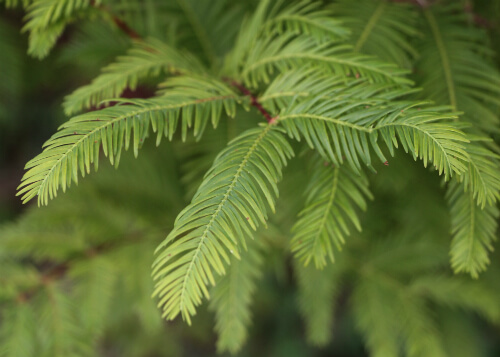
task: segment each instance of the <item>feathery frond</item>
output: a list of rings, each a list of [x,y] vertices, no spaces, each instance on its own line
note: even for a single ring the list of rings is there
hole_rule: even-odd
[[[329,163],[316,158],[311,170],[312,175],[306,191],[307,197],[306,206],[299,214],[297,221],[291,230],[293,237],[291,243],[291,251],[295,253],[295,257],[307,266],[313,259],[316,269],[323,269],[327,264],[327,257],[334,263],[334,247],[340,251],[345,243],[345,236],[350,234],[350,225],[354,225],[356,229],[361,230],[360,220],[357,215],[356,208],[366,209],[365,197],[372,198],[368,188],[368,181],[365,176],[354,173],[345,166],[331,168]]]
[[[372,357],[399,357],[400,344],[398,340],[400,329],[398,325],[398,316],[392,312],[395,311],[395,297],[393,292],[377,284],[374,278],[372,282],[367,279],[365,279],[357,285],[352,298],[353,311],[357,327],[364,334],[365,343]]]
[[[242,66],[240,77],[246,84],[252,87],[257,87],[259,82],[268,83],[274,71],[283,72],[293,69],[311,66],[319,67],[323,71],[334,74],[338,76],[367,78],[375,82],[390,82],[405,85],[411,84],[411,81],[402,76],[407,73],[393,65],[381,62],[372,57],[353,53],[349,45],[334,45],[330,42],[319,44],[309,36],[303,35],[297,36],[288,34],[277,37],[271,36],[261,39],[255,43]]]
[[[385,0],[358,0],[355,7],[349,0],[337,0],[332,5],[332,11],[352,33],[348,41],[354,46],[354,51],[375,56],[386,61],[398,64],[402,68],[411,69],[412,63],[418,53],[409,40],[416,37],[418,33],[416,28],[417,14],[415,7],[409,4],[397,3]]]
[[[451,249],[451,263],[455,272],[465,272],[470,273],[472,277],[477,278],[479,273],[487,269],[485,265],[489,264],[488,252],[493,250],[492,241],[496,239],[497,223],[500,212],[496,206],[500,193],[500,172],[498,156],[482,145],[484,139],[468,136],[472,142],[466,149],[469,158],[467,172],[458,178],[459,183],[454,183],[449,187],[447,195],[450,209],[453,239]]]
[[[317,346],[323,346],[331,341],[333,324],[335,312],[335,301],[340,291],[340,281],[343,268],[341,264],[328,264],[325,269],[319,270],[311,265],[306,267],[299,260],[294,260],[294,270],[298,287],[298,307],[302,317],[305,321],[307,341]]]
[[[486,204],[493,205],[500,197],[500,156],[496,154],[483,145],[491,141],[477,136],[467,135],[471,143],[466,146],[466,150],[468,157],[468,169],[465,174],[458,178],[463,185],[465,191],[471,192],[478,205],[484,208]]]
[[[40,339],[44,342],[41,347],[45,355],[56,356],[73,356],[90,355],[91,351],[90,346],[82,342],[84,336],[84,332],[78,321],[76,314],[76,309],[72,308],[72,302],[69,296],[63,292],[62,287],[52,281],[44,287],[45,296],[41,299],[42,307],[40,314],[38,331],[44,336]]]
[[[495,204],[488,204],[481,208],[476,202],[475,195],[472,191],[464,192],[464,188],[459,184],[455,182],[451,182],[448,189],[447,196],[450,207],[451,222],[453,238],[451,246],[451,265],[455,272],[465,272],[470,273],[472,277],[477,278],[480,272],[485,270],[490,261],[488,256],[488,252],[493,250],[492,242],[496,239],[496,234],[500,212],[498,208]]]
[[[29,52],[43,58],[69,25],[83,18],[86,36],[78,36],[81,22],[64,35],[82,47],[62,46],[53,63],[64,64],[69,84],[84,81],[104,63],[131,48],[91,82],[66,97],[63,107],[69,116],[89,109],[96,110],[71,118],[46,143],[42,153],[29,162],[18,192],[25,203],[36,196],[42,206],[98,165],[102,154],[122,170],[117,174],[112,167],[101,168],[99,176],[43,209],[32,208],[19,223],[0,226],[0,356],[88,356],[111,352],[129,357],[181,352],[187,331],[175,325],[161,323],[182,316],[189,324],[206,298],[215,315],[218,352],[238,353],[248,338],[260,338],[249,329],[253,318],[272,318],[278,340],[292,329],[320,348],[331,341],[334,318],[340,327],[356,325],[371,357],[450,357],[459,347],[450,348],[451,339],[467,334],[477,317],[493,324],[500,322],[499,260],[492,252],[500,214],[500,151],[497,146],[500,75],[493,61],[487,33],[471,25],[479,19],[462,2],[438,1],[420,8],[406,1],[372,0],[275,0],[108,0],[0,0],[2,6],[26,5],[25,31],[29,31]],[[0,96],[26,84],[15,70],[17,55],[4,61]],[[133,146],[135,157],[147,138],[155,134],[157,146],[164,137],[180,140],[156,150],[146,142],[143,161],[121,153]],[[297,315],[288,313],[291,301],[288,289],[297,287],[298,308],[306,329],[297,328]],[[251,305],[262,275],[272,293],[256,297],[264,304]],[[273,342],[261,350],[243,354],[286,354]],[[143,85],[157,89],[151,99],[124,99],[119,96],[144,95]],[[450,255],[453,272],[467,272],[475,278],[490,265],[479,281],[453,275],[449,268]],[[6,95],[0,100],[9,104],[3,112],[19,106]],[[308,348],[286,336],[286,347]],[[450,332],[454,320],[469,328]],[[0,40],[10,57],[9,35]],[[438,196],[447,184],[447,206]],[[302,154],[285,169],[296,148]],[[158,232],[171,230],[160,245]],[[423,89],[413,86],[409,72]],[[278,202],[278,181],[284,179]],[[395,154],[399,147],[411,155]],[[423,170],[409,156],[431,170]]]
[[[349,32],[343,27],[341,23],[332,17],[330,11],[321,9],[321,4],[317,2],[302,1],[286,6],[280,1],[273,5],[271,1],[265,0],[260,2],[252,17],[244,21],[232,50],[228,55],[226,59],[224,68],[226,73],[231,76],[235,76],[239,73],[239,69],[242,64],[246,62],[249,55],[257,43],[278,37],[288,37],[292,38],[301,34],[307,37],[314,42],[318,43],[336,41],[346,38]]]
[[[29,170],[25,175],[18,194],[24,194],[23,198],[25,202],[37,195],[39,204],[47,204],[49,199],[55,197],[60,186],[65,190],[73,181],[77,184],[79,169],[82,176],[89,172],[92,163],[97,170],[101,143],[104,154],[109,157],[111,163],[118,166],[123,146],[127,151],[133,134],[133,149],[136,156],[139,148],[148,135],[150,125],[157,134],[157,144],[159,144],[163,135],[171,140],[181,118],[182,134],[185,139],[188,128],[194,126],[194,133],[199,138],[210,119],[215,127],[224,108],[229,116],[234,116],[237,97],[229,87],[218,86],[215,90],[225,90],[224,93],[197,91],[187,96],[176,94],[145,100],[126,100],[130,105],[121,105],[80,115],[63,124],[58,132],[45,143],[45,151],[25,165]],[[207,85],[206,88],[214,88]]]
[[[233,354],[239,351],[246,341],[248,333],[248,326],[250,325],[252,315],[251,306],[253,295],[256,289],[256,281],[261,275],[261,270],[263,263],[263,243],[256,240],[248,242],[248,251],[241,251],[241,259],[236,259],[233,255],[230,260],[230,265],[227,269],[227,273],[218,280],[216,285],[211,291],[210,309],[215,312],[216,323],[215,328],[218,334],[217,349],[219,353],[228,351]]]
[[[496,296],[492,289],[476,281],[472,281],[469,279],[462,279],[454,277],[430,275],[424,276],[414,280],[409,287],[412,292],[428,298],[437,303],[444,304],[450,307],[466,309],[477,313],[491,321],[498,321],[500,317],[500,307],[498,303],[498,296]]]
[[[89,8],[92,4],[99,5],[101,1],[79,0],[35,0],[27,7],[26,24],[22,30],[30,32],[28,53],[36,57],[41,58],[46,56],[54,45],[68,23],[73,20],[77,14]]]
[[[114,286],[117,279],[117,269],[110,260],[103,257],[96,257],[88,262],[76,264],[72,270],[70,276],[76,281],[75,292],[75,301],[77,301],[78,308],[85,312],[82,316],[80,323],[84,331],[92,336],[101,336],[108,317],[109,311],[115,290]]]
[[[399,144],[416,159],[422,159],[425,167],[431,161],[438,171],[447,178],[454,173],[460,174],[466,170],[467,157],[463,144],[468,141],[457,125],[448,120],[455,118],[455,114],[443,112],[443,108],[431,107],[424,103],[395,100],[385,100],[383,95],[368,96],[359,99],[356,94],[363,88],[371,88],[373,84],[355,81],[349,86],[339,88],[335,97],[327,100],[318,97],[300,101],[281,112],[277,120],[287,131],[289,135],[299,140],[304,137],[311,148],[315,148],[327,160],[339,166],[345,161],[356,171],[361,171],[361,161],[371,169],[370,146],[384,163],[386,160],[377,140],[380,135],[392,155]],[[400,90],[399,96],[405,95],[405,90]],[[390,98],[395,98],[394,92],[389,92]]]
[[[140,41],[135,42],[134,47],[130,49],[127,55],[118,58],[116,63],[110,65],[103,69],[103,73],[92,81],[90,84],[80,88],[65,98],[64,106],[66,114],[70,115],[80,111],[100,104],[103,100],[117,98],[126,88],[135,89],[140,79],[150,76],[157,77],[164,73],[191,74],[204,74],[205,70],[202,64],[195,58],[187,53],[183,53],[178,50],[167,45],[158,40],[150,39],[148,42]]]
[[[344,27],[342,22],[337,20],[329,9],[325,9],[323,5],[319,2],[311,2],[307,0],[303,0],[296,3],[293,3],[280,10],[276,7],[270,11],[267,22],[263,26],[264,32],[267,36],[272,35],[274,31],[281,35],[288,33],[303,34],[310,36],[319,42],[339,40],[345,40],[350,34],[348,30]]]
[[[420,55],[419,60],[416,65],[416,74],[417,84],[423,88],[422,97],[429,98],[441,104],[449,104],[456,110],[464,111],[464,119],[485,130],[492,131],[498,131],[499,119],[496,113],[500,100],[500,73],[491,63],[491,51],[484,45],[487,40],[485,33],[481,30],[468,26],[465,14],[458,3],[447,5],[431,7],[424,11],[426,22],[425,27],[425,36],[418,47]]]
[[[2,314],[2,326],[0,333],[0,337],[2,340],[2,345],[0,349],[0,356],[5,357],[36,357],[37,346],[33,343],[36,332],[36,320],[32,306],[24,303],[19,303],[19,304],[8,309],[6,313]]]
[[[153,272],[156,283],[155,293],[167,319],[173,319],[180,313],[189,323],[203,297],[210,297],[206,286],[210,283],[215,284],[214,272],[220,275],[226,274],[224,264],[229,264],[231,254],[240,259],[240,251],[246,247],[245,237],[252,237],[251,229],[256,229],[260,223],[266,224],[268,207],[274,212],[274,198],[278,193],[276,184],[281,177],[282,167],[294,153],[280,131],[270,124],[260,128],[247,131],[231,142],[228,146],[216,159],[212,168],[208,171],[191,204],[180,213],[170,234],[158,248],[161,252],[155,261]]]
[[[214,68],[220,65],[220,57],[230,50],[236,37],[248,4],[227,0],[202,1],[194,0],[177,0],[169,3],[173,8],[170,12],[176,11],[177,15],[175,18],[178,27],[180,28],[178,42],[193,52],[198,53],[205,63]]]

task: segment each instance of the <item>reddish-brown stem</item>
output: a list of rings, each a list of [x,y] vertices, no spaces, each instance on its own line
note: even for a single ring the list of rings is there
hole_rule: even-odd
[[[113,21],[118,28],[132,39],[142,39],[142,37],[126,23],[122,20],[116,16],[112,15],[111,16],[111,17]]]
[[[115,25],[124,33],[129,37],[136,40],[142,39],[142,37],[132,28],[124,21],[114,14],[106,7],[102,5],[96,5],[94,1],[91,1],[91,5],[100,10],[108,14]]]
[[[264,116],[268,123],[272,123],[276,120],[271,115],[262,105],[258,100],[256,96],[247,88],[243,85],[235,80],[225,79],[225,81],[229,83],[231,85],[236,88],[244,95],[249,97],[250,99],[250,104],[258,109],[260,113]]]

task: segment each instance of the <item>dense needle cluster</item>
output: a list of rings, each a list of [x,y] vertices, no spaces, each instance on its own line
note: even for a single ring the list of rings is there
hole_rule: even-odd
[[[178,215],[165,240],[158,245],[152,270],[154,285],[153,294],[164,318],[171,320],[179,315],[190,324],[201,303],[210,298],[210,309],[215,312],[219,351],[237,352],[245,342],[251,318],[251,303],[266,255],[277,240],[276,229],[288,237],[281,250],[292,254],[299,292],[299,309],[306,321],[308,341],[320,345],[329,342],[333,313],[332,303],[340,293],[344,276],[357,276],[351,295],[353,316],[371,354],[378,357],[398,356],[402,348],[408,356],[453,356],[440,336],[428,304],[460,306],[498,322],[500,310],[494,303],[499,296],[494,287],[462,277],[428,273],[443,268],[443,255],[434,256],[432,233],[403,225],[377,240],[364,242],[360,233],[366,220],[369,232],[378,232],[370,219],[369,200],[377,201],[381,187],[369,188],[395,155],[399,161],[404,153],[442,178],[451,221],[451,234],[444,233],[451,244],[451,266],[455,273],[467,273],[476,278],[487,269],[497,230],[500,171],[497,144],[491,139],[499,130],[500,74],[492,63],[486,32],[470,23],[470,12],[454,1],[431,4],[367,0],[319,2],[266,0],[237,4],[226,1],[166,1],[156,10],[178,20],[169,37],[156,36],[163,28],[147,29],[147,25],[127,21],[138,7],[117,6],[115,1],[35,0],[26,2],[26,29],[29,33],[29,54],[40,57],[46,56],[68,24],[88,18],[102,18],[131,37],[130,49],[102,71],[98,77],[66,97],[63,106],[66,114],[72,116],[44,145],[44,151],[29,162],[19,190],[24,203],[36,197],[41,206],[97,167],[104,154],[116,168],[129,147],[137,156],[146,141],[167,139],[187,147],[167,157],[185,157],[185,176],[176,182],[187,190],[190,202],[178,214],[183,198],[167,206]],[[134,89],[147,82],[156,84],[157,91],[152,98],[119,98],[125,89]],[[41,289],[20,286],[11,295],[23,302],[32,298]],[[280,201],[292,200],[298,208],[293,217],[280,218]],[[414,255],[415,263],[398,255],[383,256],[387,247]],[[112,276],[128,274],[109,260],[102,263]],[[101,242],[90,252],[100,255],[109,246]],[[65,289],[51,291],[55,300],[64,299]],[[53,281],[66,275],[66,271],[55,275],[41,277]],[[287,172],[291,178],[283,185],[293,187],[280,194]],[[286,171],[286,165],[303,168],[296,172]],[[61,351],[73,351],[71,346],[59,346]],[[402,173],[392,180],[405,180]],[[119,168],[113,175],[123,176]]]

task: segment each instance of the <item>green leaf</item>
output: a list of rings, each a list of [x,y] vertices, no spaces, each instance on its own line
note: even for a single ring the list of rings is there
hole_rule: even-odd
[[[215,312],[216,323],[215,328],[218,334],[217,349],[219,353],[226,352],[233,354],[239,351],[246,341],[248,336],[248,328],[251,322],[252,312],[252,306],[253,295],[257,287],[256,282],[260,278],[263,262],[263,245],[257,239],[249,242],[247,251],[241,251],[241,261],[232,256],[230,265],[227,269],[227,273],[218,280],[216,285],[211,291],[210,309]]]
[[[41,58],[47,56],[68,23],[69,23],[80,13],[86,10],[92,6],[99,5],[102,1],[78,0],[34,0],[27,8],[27,14],[25,19],[27,22],[23,29],[23,32],[29,32],[29,46],[28,53],[36,57]]]
[[[453,235],[453,240],[451,246],[451,265],[455,272],[468,272],[472,277],[477,278],[480,272],[485,271],[490,261],[488,255],[489,251],[493,251],[493,241],[496,240],[496,234],[500,212],[498,208],[495,204],[487,204],[482,208],[477,204],[474,192],[471,191],[465,192],[463,186],[453,181],[448,188],[447,197],[450,206],[451,224],[451,232]]]
[[[411,284],[410,288],[413,293],[419,294],[431,300],[436,303],[445,305],[451,307],[460,308],[476,312],[493,322],[497,321],[500,317],[500,307],[498,303],[498,296],[491,287],[478,281],[473,281],[469,279],[461,278],[455,276],[451,277],[443,275],[434,275],[422,276],[414,280]]]
[[[344,27],[342,22],[336,19],[334,13],[327,8],[320,2],[312,2],[308,0],[303,0],[291,4],[280,10],[270,12],[268,21],[263,26],[265,35],[271,35],[275,32],[281,36],[288,33],[301,34],[307,34],[319,42],[346,39],[350,32]]]
[[[421,158],[425,167],[432,162],[438,172],[448,178],[454,173],[460,174],[467,169],[465,163],[468,159],[463,144],[468,142],[459,125],[449,120],[457,117],[453,113],[444,112],[442,107],[430,107],[427,103],[397,100],[395,98],[408,94],[405,90],[387,90],[387,86],[378,87],[374,84],[361,81],[354,81],[348,86],[339,85],[330,89],[328,98],[309,97],[298,101],[282,110],[277,119],[291,137],[299,140],[303,137],[311,148],[315,149],[327,160],[339,167],[345,161],[358,173],[361,169],[361,163],[372,169],[370,152],[372,149],[383,163],[387,160],[380,147],[378,139],[381,137],[392,156],[395,149],[402,145],[405,152],[411,153],[414,159]],[[357,96],[361,90],[368,91],[369,95]],[[383,94],[373,95],[379,91]]]
[[[165,73],[190,74],[202,74],[206,71],[199,61],[188,53],[180,51],[158,40],[152,39],[146,41],[136,41],[126,56],[118,57],[117,61],[104,68],[102,73],[89,84],[78,89],[66,97],[63,105],[67,116],[82,110],[97,106],[104,100],[116,98],[120,96],[124,89],[129,88],[133,90],[137,87],[139,80],[149,77],[158,77]]]
[[[483,31],[468,25],[467,17],[460,4],[456,3],[429,8],[424,11],[426,22],[424,28],[424,36],[417,46],[420,54],[419,60],[416,65],[417,81],[418,85],[423,87],[422,96],[442,104],[449,104],[456,110],[464,111],[464,119],[472,123],[477,127],[487,131],[498,131],[499,118],[497,109],[500,102],[500,73],[492,64],[492,51],[485,46],[489,40],[487,34]]]
[[[157,146],[160,142],[163,135],[171,139],[181,118],[183,138],[189,128],[194,127],[194,134],[199,138],[210,119],[216,127],[224,107],[227,114],[234,115],[237,97],[230,88],[222,86],[210,91],[202,91],[194,92],[190,95],[183,95],[181,87],[174,93],[161,97],[144,100],[126,100],[130,105],[121,105],[80,115],[63,124],[58,132],[44,144],[45,151],[26,164],[27,171],[19,188],[18,196],[22,194],[24,203],[37,195],[39,204],[47,204],[49,199],[55,197],[60,186],[64,191],[73,182],[77,183],[79,172],[83,176],[90,171],[91,163],[97,168],[101,148],[112,164],[118,165],[123,147],[127,150],[131,144],[137,157],[139,147],[148,136],[150,125],[157,134]],[[222,89],[226,92],[216,92]]]
[[[394,65],[385,63],[368,56],[354,53],[349,45],[341,45],[330,42],[319,44],[312,37],[305,35],[298,36],[289,34],[277,37],[273,36],[264,37],[255,43],[241,68],[240,77],[246,84],[252,87],[258,87],[259,82],[269,83],[273,73],[277,71],[281,73],[294,69],[315,66],[323,71],[344,77],[357,77],[366,78],[374,82],[396,83],[402,85],[412,84],[409,80],[403,77],[406,71],[399,69]]]
[[[318,346],[324,346],[331,341],[333,334],[333,325],[335,313],[335,303],[340,292],[340,283],[341,275],[344,271],[340,264],[328,264],[325,269],[319,270],[311,265],[306,267],[299,260],[294,260],[294,269],[296,276],[298,288],[298,307],[306,326],[306,338],[312,344]]]
[[[0,357],[33,357],[38,356],[37,349],[36,332],[35,328],[37,323],[32,306],[26,303],[19,303],[18,305],[9,307],[2,315],[2,327],[0,335],[3,344],[0,347]]]
[[[480,137],[475,137],[468,134],[468,139],[472,142],[466,146],[466,150],[468,157],[468,169],[466,173],[458,178],[465,190],[471,192],[478,205],[484,208],[486,204],[490,205],[494,205],[500,196],[500,167],[499,156],[484,146],[484,144],[491,141]]]
[[[307,200],[305,208],[300,212],[297,221],[291,230],[293,237],[291,243],[291,250],[295,253],[295,257],[307,265],[313,260],[317,269],[323,269],[327,264],[327,257],[334,263],[334,247],[340,251],[345,243],[345,236],[350,235],[350,225],[361,231],[360,221],[357,215],[356,208],[366,209],[366,202],[365,197],[372,197],[368,189],[368,181],[365,176],[354,173],[345,166],[333,167],[327,162],[316,159],[311,169],[312,175],[307,190]]]
[[[251,237],[253,232],[262,222],[265,226],[269,207],[274,212],[274,197],[278,195],[277,184],[281,177],[281,170],[293,153],[292,149],[278,129],[273,125],[267,125],[256,129],[248,130],[232,141],[225,150],[221,152],[208,172],[192,201],[177,217],[174,228],[162,244],[156,249],[160,252],[154,264],[153,275],[157,285],[154,293],[159,299],[159,304],[166,319],[173,319],[180,313],[189,323],[203,297],[209,297],[208,284],[215,284],[214,272],[220,275],[226,274],[225,266],[230,263],[230,255],[240,258],[240,253],[246,246],[245,237]]]
[[[64,293],[62,287],[55,283],[50,282],[43,287],[46,294],[43,299],[43,305],[41,306],[39,326],[40,335],[40,340],[43,341],[41,356],[67,357],[89,356],[93,353],[91,347],[84,342],[84,332],[76,316],[76,309],[68,295]]]
[[[410,69],[418,53],[412,44],[410,40],[418,35],[416,27],[417,13],[415,6],[409,4],[392,2],[385,0],[358,0],[357,6],[353,6],[350,0],[338,0],[332,6],[332,10],[347,28],[351,29],[352,35],[349,42],[353,45],[356,52],[378,56],[376,57],[397,64],[402,68]]]

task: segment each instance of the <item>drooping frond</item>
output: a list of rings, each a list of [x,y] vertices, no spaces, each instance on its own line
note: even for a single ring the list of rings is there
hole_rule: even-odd
[[[115,291],[114,287],[117,279],[117,269],[110,260],[99,256],[87,261],[76,265],[72,270],[70,275],[76,281],[75,292],[75,301],[77,301],[78,308],[86,312],[82,317],[80,323],[82,328],[88,333],[95,336],[99,336],[102,332],[106,324],[113,297]]]
[[[127,55],[118,58],[116,62],[103,69],[103,73],[92,81],[90,84],[80,88],[65,98],[64,107],[66,114],[70,115],[80,111],[100,104],[103,100],[115,98],[119,97],[125,88],[135,89],[139,80],[151,76],[157,77],[165,73],[188,74],[201,74],[205,73],[204,67],[198,60],[187,53],[184,53],[158,40],[151,39],[146,42],[142,41],[135,42],[134,47],[130,49]]]
[[[390,276],[373,272],[367,267],[361,283],[356,287],[353,298],[355,318],[359,329],[363,332],[371,356],[380,357],[400,356],[403,346],[406,356],[430,356],[443,357],[447,356],[441,337],[438,331],[438,326],[426,301],[426,296],[422,296],[407,285]]]
[[[486,139],[469,135],[468,139],[472,142],[466,146],[466,150],[468,157],[468,168],[465,174],[458,178],[462,183],[465,191],[471,192],[478,205],[483,209],[486,204],[493,205],[500,197],[500,164],[499,159],[500,157],[482,144],[491,141]]]
[[[314,42],[318,43],[336,41],[347,38],[348,31],[342,26],[340,22],[333,18],[331,12],[324,9],[320,2],[301,1],[287,6],[283,6],[283,2],[278,2],[273,5],[269,0],[261,1],[251,17],[243,22],[237,38],[232,50],[225,60],[225,72],[231,76],[236,76],[239,71],[240,66],[247,61],[248,56],[253,50],[254,44],[277,37],[290,37],[292,38],[301,34],[306,36]]]
[[[9,307],[2,315],[2,324],[0,332],[0,337],[2,341],[2,345],[0,348],[0,356],[5,357],[15,356],[16,357],[24,357],[22,356],[32,357],[36,356],[37,346],[33,343],[37,324],[35,314],[31,305],[24,303],[19,303],[18,305]]]
[[[109,24],[98,22],[80,24],[71,34],[71,38],[58,50],[57,57],[57,61],[63,65],[72,65],[77,67],[73,70],[78,72],[83,81],[88,81],[89,74],[96,74],[100,72],[102,68],[111,63],[114,59],[127,51],[131,47],[130,39],[123,33],[117,30],[110,30]]]
[[[340,97],[349,97],[352,101],[357,100],[371,100],[373,106],[377,103],[382,103],[388,100],[397,99],[404,95],[408,95],[417,90],[408,88],[403,90],[396,84],[392,83],[362,84],[366,80],[358,79],[347,79],[340,76],[332,76],[313,67],[313,68],[298,69],[285,72],[277,75],[258,98],[259,103],[261,103],[274,115],[278,114],[280,110],[288,108],[295,102],[314,97],[324,100],[334,99]]]
[[[179,29],[178,33],[179,37],[177,41],[185,46],[194,53],[198,53],[205,59],[207,63],[213,66],[219,65],[220,56],[224,55],[231,47],[233,44],[248,4],[227,0],[200,1],[196,0],[176,0],[169,3],[174,8],[169,12],[176,11],[175,20]]]
[[[490,261],[488,255],[489,251],[493,250],[492,242],[496,239],[496,234],[500,212],[496,204],[487,204],[483,207],[479,206],[476,201],[476,197],[473,191],[464,192],[464,188],[462,185],[452,181],[448,189],[447,196],[450,207],[451,222],[453,238],[451,246],[451,265],[455,272],[465,272],[470,273],[472,277],[477,278],[480,272],[485,270]]]
[[[425,34],[419,46],[420,59],[416,66],[416,74],[417,84],[423,88],[422,97],[434,100],[440,104],[448,104],[456,109],[464,112],[464,118],[484,130],[492,130],[497,131],[499,122],[497,111],[500,100],[500,73],[491,63],[491,52],[484,44],[487,40],[487,35],[481,30],[467,25],[466,15],[458,2],[447,5],[431,7],[424,11],[426,22],[424,26]]]
[[[95,1],[85,0],[35,0],[28,6],[26,18],[27,22],[23,30],[30,32],[28,53],[36,57],[41,58],[45,57],[56,42],[67,24],[80,12],[85,10],[91,6],[100,4],[100,0]]]
[[[345,166],[333,167],[327,162],[317,158],[312,166],[312,175],[306,192],[307,196],[306,206],[300,213],[297,221],[291,230],[293,237],[291,243],[291,250],[295,253],[295,257],[307,266],[313,259],[316,269],[323,269],[327,264],[327,257],[334,263],[334,247],[340,251],[345,243],[345,236],[350,234],[350,226],[354,225],[356,229],[361,230],[360,222],[356,212],[356,208],[366,209],[365,197],[372,198],[368,188],[368,181],[365,176],[354,173]]]
[[[274,31],[281,35],[288,33],[301,34],[307,34],[319,42],[338,40],[344,40],[349,36],[349,32],[343,25],[341,21],[337,20],[332,12],[327,9],[319,2],[311,2],[307,0],[304,0],[294,3],[280,10],[271,11],[269,18],[263,26],[264,32],[268,35],[272,35]]]
[[[307,340],[311,343],[318,346],[325,346],[331,339],[333,334],[332,331],[335,312],[335,301],[340,291],[340,281],[343,270],[341,265],[337,264],[329,264],[324,270],[319,270],[311,265],[306,267],[299,260],[294,260],[294,270],[297,282],[298,290],[298,307],[302,317],[305,320]]]
[[[159,297],[159,305],[163,310],[163,316],[172,320],[180,313],[189,323],[196,307],[200,304],[204,296],[209,297],[208,284],[215,284],[214,272],[220,275],[226,274],[224,264],[229,264],[231,254],[239,258],[242,247],[246,247],[245,237],[252,237],[251,229],[255,230],[260,223],[265,225],[268,209],[274,210],[274,197],[278,193],[276,184],[281,177],[281,170],[293,153],[291,148],[280,131],[273,125],[267,125],[260,128],[246,131],[230,143],[226,149],[218,156],[190,204],[177,217],[174,228],[157,250],[161,251],[154,264],[153,276],[157,282],[154,295]]]
[[[219,353],[228,351],[232,354],[238,352],[247,340],[248,332],[248,327],[251,323],[252,311],[251,307],[253,295],[256,288],[256,282],[261,274],[261,267],[263,263],[262,250],[262,243],[256,240],[254,240],[248,243],[248,251],[241,251],[241,259],[237,259],[232,255],[230,265],[227,269],[227,273],[218,281],[216,286],[211,291],[210,309],[214,311],[216,320],[215,328],[218,334],[217,349]]]
[[[289,135],[299,140],[304,137],[311,148],[315,148],[327,160],[339,167],[345,160],[355,171],[361,171],[361,162],[371,168],[370,147],[384,163],[386,160],[378,141],[380,135],[392,155],[399,144],[416,159],[422,159],[425,167],[431,161],[439,173],[448,177],[455,173],[459,174],[466,170],[467,157],[463,144],[468,141],[455,123],[448,121],[456,116],[452,113],[448,113],[439,107],[430,107],[425,103],[385,99],[383,94],[379,95],[358,97],[357,93],[365,89],[370,93],[377,92],[377,87],[369,83],[354,81],[352,85],[340,87],[334,97],[326,99],[315,97],[299,101],[281,111],[277,120],[284,126]],[[387,96],[394,98],[396,92],[390,91]],[[404,90],[399,90],[399,96],[406,94]]]
[[[451,247],[451,264],[456,273],[463,272],[470,273],[472,277],[477,278],[479,273],[485,270],[489,263],[488,252],[493,250],[492,242],[496,239],[496,233],[498,225],[497,221],[500,213],[496,205],[500,194],[500,173],[498,156],[482,145],[481,139],[469,136],[472,143],[467,146],[466,150],[469,158],[467,172],[459,177],[457,181],[450,185],[447,196],[450,209],[453,239]]]
[[[401,67],[411,69],[413,59],[417,57],[417,52],[409,40],[417,35],[416,23],[417,13],[414,6],[402,3],[397,3],[385,0],[358,0],[355,7],[350,0],[338,0],[332,6],[333,12],[352,33],[349,39],[354,47],[354,51],[376,56],[381,59],[397,64]]]
[[[238,73],[240,64],[244,61],[248,52],[249,48],[257,39],[262,30],[263,25],[266,19],[270,2],[270,0],[261,0],[251,17],[244,19],[242,23],[235,42],[231,51],[226,56],[224,62],[224,71],[228,76],[233,77]]]
[[[47,204],[49,199],[55,197],[60,186],[65,190],[73,181],[77,184],[79,169],[83,177],[89,171],[92,163],[97,170],[101,143],[104,154],[109,157],[111,163],[117,165],[120,159],[122,148],[128,149],[133,136],[132,145],[136,156],[143,141],[148,135],[150,125],[157,134],[157,144],[159,144],[163,135],[171,139],[178,125],[180,118],[183,138],[186,134],[189,127],[194,127],[195,136],[199,137],[210,120],[216,126],[223,110],[230,116],[234,116],[237,97],[229,87],[210,87],[213,91],[198,91],[181,95],[181,88],[174,94],[151,99],[126,101],[130,105],[121,105],[80,115],[63,124],[58,132],[44,144],[45,150],[26,165],[28,171],[23,178],[18,195],[22,194],[25,202],[37,195],[39,204]]]
[[[498,303],[498,294],[490,287],[477,281],[473,281],[469,279],[461,279],[457,277],[450,277],[443,275],[434,275],[423,276],[414,280],[409,287],[412,293],[418,294],[431,300],[436,303],[445,305],[455,308],[460,308],[476,312],[489,320],[494,322],[499,321],[500,315],[500,307]]]
[[[371,282],[365,279],[357,285],[353,293],[352,302],[354,316],[357,327],[363,334],[366,346],[372,357],[399,357],[400,344],[398,338],[400,333],[397,316],[393,312],[395,308],[394,300],[395,296],[392,291],[388,291],[385,287],[379,286],[375,281]]]
[[[397,304],[391,307],[398,310],[399,314],[395,316],[402,320],[401,329],[403,333],[403,338],[405,345],[406,355],[411,356],[424,356],[447,357],[444,345],[439,332],[438,325],[434,317],[430,308],[423,299],[418,296],[407,296],[406,291],[399,293]]]
[[[84,332],[77,318],[76,309],[72,306],[73,302],[58,283],[50,282],[44,286],[44,295],[42,301],[43,306],[40,312],[40,317],[38,322],[39,330],[43,333],[41,350],[47,355],[54,356],[70,356],[91,355],[91,347],[83,342]]]
[[[272,36],[264,37],[255,43],[241,68],[240,77],[248,86],[257,87],[260,81],[268,83],[274,71],[284,72],[293,69],[314,66],[320,68],[324,71],[340,76],[349,77],[349,76],[366,78],[375,82],[389,82],[407,85],[412,82],[402,76],[407,72],[399,69],[395,65],[387,64],[369,56],[353,53],[349,45],[341,45],[328,42],[320,44],[308,35],[297,36],[288,34],[276,37]]]

